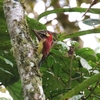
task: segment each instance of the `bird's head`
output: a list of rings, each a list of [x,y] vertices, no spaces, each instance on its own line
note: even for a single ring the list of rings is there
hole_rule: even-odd
[[[48,31],[49,30],[42,30],[38,31],[34,30],[33,31],[38,39],[39,41],[44,38],[54,38],[56,35],[56,33]]]

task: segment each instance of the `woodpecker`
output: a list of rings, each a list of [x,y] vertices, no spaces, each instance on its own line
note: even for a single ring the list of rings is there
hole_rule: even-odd
[[[53,43],[53,35],[54,33],[46,30],[40,31],[33,30],[33,31],[38,39],[39,41],[37,52],[42,54],[42,56],[38,66],[39,66],[40,68],[41,64],[49,54],[51,47],[52,49]]]

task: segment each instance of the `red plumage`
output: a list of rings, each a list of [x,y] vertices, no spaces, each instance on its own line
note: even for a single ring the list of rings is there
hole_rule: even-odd
[[[43,42],[42,54],[43,54],[41,61],[39,63],[39,67],[41,64],[45,59],[48,55],[50,51],[51,47],[52,49],[53,39],[53,33],[49,31],[45,30],[46,31],[37,31],[33,30],[33,31],[40,42],[42,39],[43,41]]]
[[[46,58],[49,53],[52,46],[53,41],[53,37],[51,32],[47,31],[47,32],[49,35],[50,36],[46,36],[44,39],[46,40],[43,42],[43,49],[42,54],[43,52],[43,58]]]

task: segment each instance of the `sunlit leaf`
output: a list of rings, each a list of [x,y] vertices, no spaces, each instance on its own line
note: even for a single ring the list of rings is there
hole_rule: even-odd
[[[76,41],[71,41],[71,45],[74,47],[78,47],[80,44]]]
[[[75,95],[77,96],[72,96],[74,97],[67,99],[70,100],[78,100],[84,95]]]
[[[0,100],[10,100],[10,99],[3,97],[1,97]]]
[[[5,93],[6,93],[7,89],[4,87],[0,86],[0,92]]]
[[[12,73],[0,67],[0,71],[1,69],[2,71],[11,75],[14,76]]]
[[[100,20],[98,19],[85,19],[87,20],[83,20],[83,23],[87,25],[92,26],[100,24]]]
[[[0,55],[0,59],[4,60],[6,64],[8,64],[12,66],[13,68],[13,63],[7,59],[1,56]]]
[[[62,46],[62,48],[69,49],[68,45],[65,43],[61,41],[58,41],[57,44]]]
[[[89,72],[90,68],[91,70],[92,68],[85,59],[81,57],[80,60],[80,62],[84,68],[86,68]]]

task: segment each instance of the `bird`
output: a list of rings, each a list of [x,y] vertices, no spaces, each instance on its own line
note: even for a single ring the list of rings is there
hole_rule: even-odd
[[[47,57],[48,56],[51,49],[53,45],[53,35],[54,33],[47,30],[45,30],[37,31],[33,29],[33,31],[39,41],[37,52],[40,56],[40,61],[38,65],[38,67],[40,67],[42,63]]]

